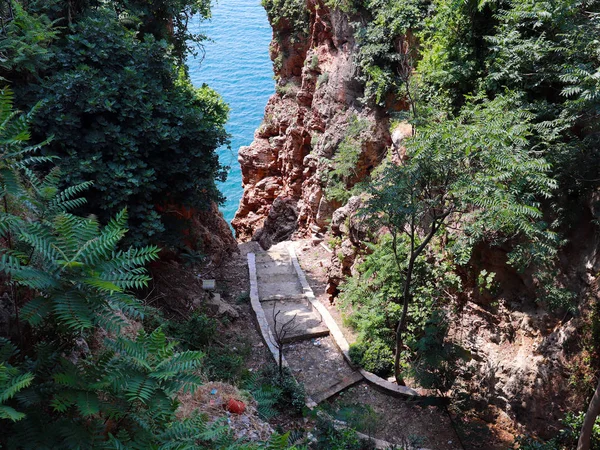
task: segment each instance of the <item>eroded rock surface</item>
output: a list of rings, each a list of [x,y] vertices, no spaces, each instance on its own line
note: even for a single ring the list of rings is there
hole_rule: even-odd
[[[244,193],[238,211],[232,223],[238,239],[244,242],[253,238],[265,244],[275,243],[288,238],[290,229],[298,236],[304,236],[326,227],[334,211],[343,205],[325,195],[327,173],[333,169],[332,159],[349,131],[349,124],[357,120],[366,125],[357,140],[360,150],[354,174],[347,184],[347,188],[364,179],[382,159],[391,143],[387,117],[381,110],[364,107],[358,100],[363,94],[363,86],[357,80],[357,69],[352,62],[357,50],[349,18],[341,11],[333,11],[320,0],[306,0],[310,16],[310,32],[308,37],[300,41],[288,38],[274,40],[271,48],[273,60],[284,57],[274,70],[278,81],[278,92],[270,99],[266,108],[264,122],[256,132],[252,146],[240,148],[239,159],[242,170]],[[289,36],[287,21],[280,21],[273,29],[280,36]],[[279,212],[281,202],[295,205],[296,215]]]

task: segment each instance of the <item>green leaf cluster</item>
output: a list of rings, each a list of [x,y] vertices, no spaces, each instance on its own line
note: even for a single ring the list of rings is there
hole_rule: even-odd
[[[261,0],[261,4],[265,9],[270,22],[276,31],[276,38],[281,40],[289,35],[292,42],[300,41],[306,38],[309,34],[309,15],[305,0]]]
[[[339,202],[342,204],[346,203],[353,194],[352,186],[356,183],[357,174],[356,168],[361,156],[364,133],[368,132],[370,125],[369,121],[354,114],[351,114],[348,120],[344,138],[335,149],[335,153],[331,161],[332,170],[327,172],[325,194],[328,199]]]
[[[225,168],[219,164],[215,149],[228,143],[228,136],[224,128],[229,109],[218,94],[205,85],[199,88],[192,86],[176,46],[177,37],[167,30],[170,16],[182,28],[193,11],[209,14],[207,2],[182,0],[177,2],[79,2],[66,10],[61,2],[32,2],[15,10],[15,20],[9,23],[10,33],[2,42],[0,52],[8,60],[0,74],[13,84],[20,108],[27,109],[43,99],[32,125],[33,137],[55,136],[54,140],[45,147],[44,154],[60,157],[63,174],[62,187],[94,182],[87,195],[88,203],[76,211],[81,214],[94,213],[102,224],[126,207],[130,218],[127,242],[141,244],[164,242],[178,248],[189,225],[180,213],[181,209],[202,210],[222,201],[223,197],[216,187],[216,181],[226,178]],[[139,26],[132,26],[124,21],[124,17],[139,17]],[[21,61],[16,53],[29,59]]]

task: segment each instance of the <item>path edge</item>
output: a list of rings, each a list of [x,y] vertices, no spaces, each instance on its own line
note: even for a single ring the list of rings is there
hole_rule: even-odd
[[[256,267],[256,258],[255,253],[251,252],[247,254],[250,284],[250,297],[251,305],[259,327],[263,341],[267,346],[277,365],[279,358],[279,352],[274,344],[275,340],[265,314],[265,312],[260,301],[258,290],[258,283]],[[306,406],[311,409],[312,409],[318,405],[307,395],[306,400]],[[284,356],[282,354],[282,365],[288,368],[290,367]],[[298,382],[295,378],[292,373],[292,376],[296,382]]]
[[[335,343],[351,367],[357,367],[351,360],[349,353],[349,345],[341,330],[325,306],[315,297],[304,272],[300,266],[298,258],[293,244],[289,244],[288,249],[291,259],[303,289],[305,295],[321,316],[326,325],[329,329]],[[411,397],[420,397],[419,393],[410,388],[392,383],[376,375],[361,368],[359,368],[360,373],[369,383],[386,392],[394,396]]]

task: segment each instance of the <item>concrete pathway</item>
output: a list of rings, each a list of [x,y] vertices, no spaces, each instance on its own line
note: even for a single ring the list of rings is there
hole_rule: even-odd
[[[315,405],[364,379],[359,370],[350,366],[331,337],[329,329],[322,317],[308,297],[312,295],[312,291],[303,286],[291,257],[294,253],[291,247],[293,243],[286,241],[273,246],[267,251],[260,250],[249,256],[251,287],[251,298],[259,323],[269,326],[263,333],[272,352],[277,355],[275,336],[279,335],[284,343],[285,364],[289,367],[296,378],[304,384],[308,395]],[[252,262],[255,268],[253,275]]]

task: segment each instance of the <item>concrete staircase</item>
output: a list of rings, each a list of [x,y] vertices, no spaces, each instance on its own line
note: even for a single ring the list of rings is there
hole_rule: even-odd
[[[284,324],[289,323],[285,328],[287,332],[283,339],[285,360],[295,377],[304,384],[310,399],[317,404],[364,379],[360,372],[348,364],[330,336],[330,332],[319,313],[307,297],[307,290],[300,281],[289,251],[290,242],[283,242],[273,246],[267,251],[259,250],[249,258],[251,285],[255,283],[254,289],[251,288],[251,297],[257,297],[258,301],[253,301],[253,307],[267,343],[277,360],[277,351],[274,347],[274,337]]]

